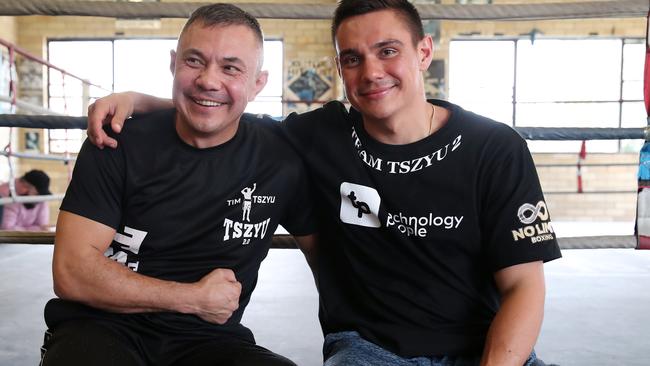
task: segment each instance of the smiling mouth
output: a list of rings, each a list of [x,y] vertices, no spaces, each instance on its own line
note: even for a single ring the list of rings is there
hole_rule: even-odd
[[[378,89],[370,90],[363,91],[363,92],[359,94],[364,97],[371,97],[369,98],[380,96],[386,93],[394,87],[392,85],[391,87]]]
[[[213,101],[207,100],[200,100],[194,99],[194,102],[202,106],[211,107],[218,107],[224,105],[226,104]]]

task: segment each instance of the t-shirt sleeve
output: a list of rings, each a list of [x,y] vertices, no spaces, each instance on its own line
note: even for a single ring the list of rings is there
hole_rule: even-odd
[[[484,162],[480,169],[481,178],[481,202],[480,211],[485,253],[488,259],[488,265],[495,271],[513,265],[541,260],[545,262],[562,256],[552,226],[549,212],[542,191],[534,163],[525,141],[513,131],[508,131],[491,143],[493,155]]]
[[[117,229],[120,223],[124,181],[124,165],[120,145],[115,149],[107,148],[99,149],[86,140],[83,144],[76,161],[71,180],[60,208],[65,211],[71,212],[108,226]]]
[[[316,220],[314,212],[313,195],[311,191],[312,185],[302,162],[298,161],[296,164],[296,178],[294,186],[295,190],[290,193],[290,198],[285,215],[281,221],[281,225],[292,235],[300,236],[312,234],[317,232]]]
[[[323,139],[327,139],[327,135],[329,128],[325,128],[328,124],[344,122],[348,113],[344,105],[337,101],[331,101],[320,108],[299,114],[295,113],[291,113],[281,124],[282,130],[285,138],[288,139],[293,148],[300,152],[304,156],[309,156],[315,148]]]
[[[281,123],[281,127],[284,138],[286,138],[291,146],[296,150],[306,155],[312,145],[313,134],[313,122],[310,126],[310,115],[313,120],[316,116],[315,112],[311,112],[303,114],[292,113]]]

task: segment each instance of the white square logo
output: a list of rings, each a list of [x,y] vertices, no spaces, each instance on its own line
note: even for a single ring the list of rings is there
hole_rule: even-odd
[[[377,228],[382,227],[378,217],[379,209],[381,200],[378,192],[373,188],[346,182],[343,182],[340,187],[341,201],[340,218],[342,222],[355,225]]]

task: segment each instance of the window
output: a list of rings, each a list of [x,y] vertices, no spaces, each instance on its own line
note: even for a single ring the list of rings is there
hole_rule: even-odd
[[[254,113],[261,113],[270,115],[277,118],[281,118],[283,114],[282,98],[283,92],[283,42],[278,40],[273,41],[264,41],[264,61],[263,70],[267,70],[269,74],[267,84],[254,101],[249,103],[245,112]]]
[[[115,40],[52,40],[48,42],[48,58],[49,62],[98,86],[89,88],[89,103],[112,92],[132,90],[170,99],[172,88],[172,76],[169,69],[170,61],[170,50],[176,49],[176,39],[117,39]],[[283,42],[278,40],[264,41],[264,67],[269,73],[268,83],[256,99],[248,105],[246,111],[252,113],[265,113],[277,117],[282,117]],[[77,116],[84,115],[82,100],[83,90],[81,82],[54,69],[49,70],[49,108],[57,112]],[[79,130],[48,130],[49,153],[78,152],[85,134]]]
[[[640,127],[645,125],[642,97],[642,79],[645,50],[641,39],[545,39],[532,41],[507,39],[503,40],[467,40],[451,41],[450,48],[449,94],[451,100],[468,109],[513,126],[532,127]],[[588,150],[594,152],[638,151],[643,141],[588,141]],[[580,141],[528,141],[532,152],[578,152],[580,147]]]

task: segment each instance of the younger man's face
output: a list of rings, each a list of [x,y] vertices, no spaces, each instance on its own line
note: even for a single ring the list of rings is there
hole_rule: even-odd
[[[430,37],[426,37],[414,46],[412,35],[404,20],[394,10],[381,10],[345,19],[340,25],[336,33],[337,64],[349,102],[366,117],[379,120],[390,118],[407,108],[413,101],[424,98],[422,72],[427,69],[431,61],[432,46]]]

